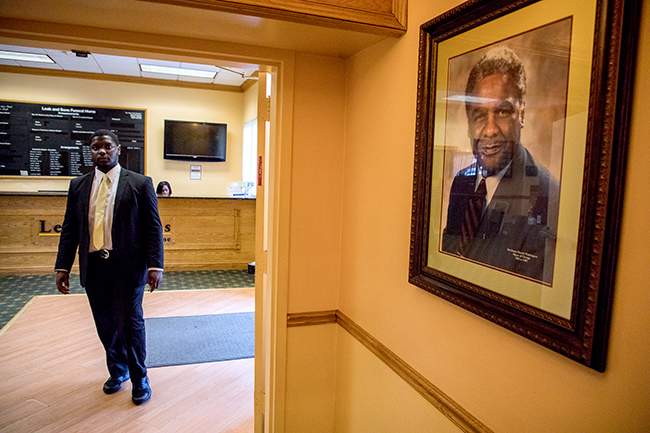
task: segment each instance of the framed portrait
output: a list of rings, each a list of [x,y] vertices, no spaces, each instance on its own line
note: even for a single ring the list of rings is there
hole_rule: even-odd
[[[417,114],[409,282],[594,369],[604,372],[620,216],[640,1],[499,0],[495,1],[469,1],[420,26]]]

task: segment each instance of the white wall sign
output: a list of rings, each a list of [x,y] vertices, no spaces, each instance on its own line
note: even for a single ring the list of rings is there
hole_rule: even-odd
[[[190,179],[193,180],[200,180],[201,178],[202,170],[202,166],[200,165],[190,165]]]

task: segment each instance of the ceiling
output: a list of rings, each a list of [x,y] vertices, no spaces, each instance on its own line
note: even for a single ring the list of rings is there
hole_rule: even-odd
[[[246,80],[251,78],[258,69],[257,65],[240,64],[237,67],[190,63],[151,59],[119,56],[94,53],[89,53],[87,57],[79,56],[74,52],[51,49],[0,44],[0,50],[5,51],[37,53],[47,55],[56,63],[46,63],[0,59],[0,65],[4,65],[28,68],[50,69],[95,74],[105,74],[138,77],[145,79],[161,79],[165,80],[231,86],[240,87]],[[216,72],[216,76],[212,78],[191,77],[187,76],[147,72],[141,71],[140,64],[163,66]]]

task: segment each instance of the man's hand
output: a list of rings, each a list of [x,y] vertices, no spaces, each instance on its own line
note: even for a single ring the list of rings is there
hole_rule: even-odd
[[[148,283],[150,287],[150,292],[152,292],[159,287],[163,279],[163,272],[158,270],[149,270],[148,273]]]
[[[63,294],[68,294],[70,293],[69,284],[69,273],[67,272],[61,271],[57,271],[56,276],[56,285],[58,290]]]

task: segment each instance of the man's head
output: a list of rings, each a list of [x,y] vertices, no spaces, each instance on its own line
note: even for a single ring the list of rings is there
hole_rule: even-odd
[[[489,50],[471,70],[466,87],[466,111],[468,119],[468,132],[473,152],[485,177],[497,173],[508,165],[519,145],[521,129],[524,123],[526,81],[525,70],[518,56],[510,48],[499,46]]]
[[[99,129],[92,134],[89,141],[92,160],[96,167],[103,172],[107,172],[117,164],[121,150],[119,140],[116,134],[109,130],[105,129]]]

